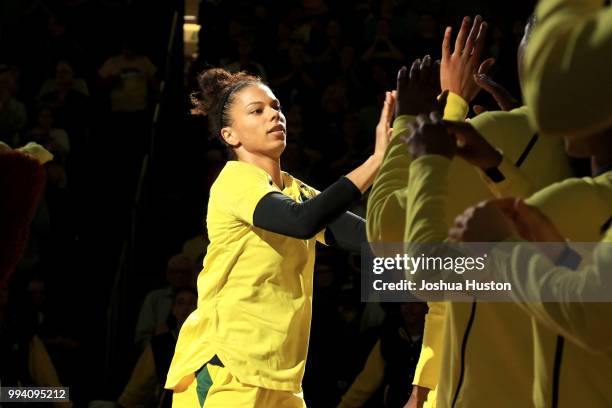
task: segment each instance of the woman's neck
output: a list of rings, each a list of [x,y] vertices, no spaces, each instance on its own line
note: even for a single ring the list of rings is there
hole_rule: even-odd
[[[238,157],[238,160],[248,163],[252,164],[264,170],[271,176],[272,180],[280,190],[284,189],[284,182],[282,176],[280,165],[280,159],[276,159],[265,156],[252,155],[250,154],[242,157]]]

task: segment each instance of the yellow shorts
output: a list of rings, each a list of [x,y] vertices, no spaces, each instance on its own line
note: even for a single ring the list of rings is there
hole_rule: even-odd
[[[271,390],[240,383],[229,372],[226,367],[208,364],[196,373],[196,378],[184,392],[173,394],[172,408],[268,408],[272,407],[285,408],[306,408],[302,393],[293,393],[286,391]]]

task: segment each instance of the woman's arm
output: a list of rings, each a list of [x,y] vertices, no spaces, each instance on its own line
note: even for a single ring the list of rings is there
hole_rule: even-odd
[[[328,225],[325,231],[325,244],[349,251],[360,252],[362,244],[367,242],[367,239],[365,225],[365,221],[366,220],[351,212],[347,211]]]
[[[271,193],[263,197],[257,205],[253,219],[255,226],[270,231],[300,239],[310,238],[325,228],[325,244],[349,251],[359,252],[362,244],[367,241],[365,229],[365,220],[353,213],[345,210],[360,196],[360,192],[345,179],[341,179],[322,193],[302,203],[297,203],[290,198],[280,193]],[[345,211],[338,216],[338,211]],[[325,192],[325,196],[321,197]]]
[[[379,123],[376,130],[375,151],[363,164],[340,179],[318,195],[302,203],[298,203],[279,192],[271,192],[262,197],[257,204],[253,214],[253,225],[270,231],[300,239],[307,239],[312,237],[324,228],[330,226],[330,231],[326,232],[326,236],[332,243],[350,250],[358,250],[361,243],[366,241],[364,220],[356,216],[345,214],[350,205],[360,197],[372,184],[382,162],[383,157],[389,143],[391,132],[390,126],[394,104],[394,97],[391,92],[387,92]]]
[[[300,239],[308,239],[312,237],[345,212],[353,202],[360,198],[362,192],[347,178],[343,177],[316,196],[301,203],[296,202],[290,197],[284,195],[279,192],[272,192],[266,195],[258,202],[253,215],[253,225],[266,230]]]

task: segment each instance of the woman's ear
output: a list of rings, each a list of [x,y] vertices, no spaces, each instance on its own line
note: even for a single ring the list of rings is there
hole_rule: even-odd
[[[233,147],[236,147],[239,143],[239,141],[232,130],[231,127],[225,127],[221,129],[221,135],[224,141],[229,145]]]

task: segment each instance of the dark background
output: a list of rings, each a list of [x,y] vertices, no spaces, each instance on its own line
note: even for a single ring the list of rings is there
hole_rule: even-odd
[[[48,347],[62,383],[69,387],[78,407],[94,399],[116,399],[125,384],[138,354],[133,338],[137,314],[146,292],[164,286],[164,268],[169,257],[180,252],[184,242],[205,231],[204,223],[208,189],[224,162],[224,148],[208,134],[205,118],[189,116],[189,94],[196,89],[195,75],[207,66],[239,67],[264,77],[280,100],[288,123],[288,145],[283,157],[283,169],[321,190],[365,159],[373,149],[374,132],[385,91],[393,89],[397,69],[428,53],[438,59],[445,25],[457,28],[463,16],[481,14],[489,24],[486,55],[497,58],[491,75],[520,98],[516,69],[516,51],[526,19],[534,7],[531,1],[428,1],[406,0],[378,1],[200,1],[198,23],[202,26],[197,54],[184,56],[182,40],[184,5],[173,1],[68,0],[58,1],[4,0],[0,8],[0,62],[7,65],[13,78],[11,96],[25,106],[28,119],[17,131],[19,138],[10,142],[16,146],[26,143],[43,101],[39,92],[45,80],[54,76],[57,62],[66,58],[88,86],[90,94],[75,101],[54,101],[55,126],[66,129],[72,148],[63,164],[68,183],[60,188],[50,185],[45,193],[46,218],[32,227],[34,257],[15,272],[10,289],[10,302],[25,322],[30,298],[26,288],[33,278],[44,280],[45,311],[51,316],[48,330],[75,340],[75,347]],[[365,304],[359,302],[359,258],[322,247],[317,262],[313,325],[304,389],[307,402],[314,407],[334,406],[361,368],[374,341],[380,317],[364,312]],[[136,130],[114,119],[110,110],[108,89],[97,73],[107,59],[118,52],[126,38],[157,67],[157,78],[164,87],[151,98],[143,127]],[[495,109],[492,98],[481,94],[475,102]],[[366,199],[353,210],[363,215]],[[143,140],[134,135],[142,130]]]

